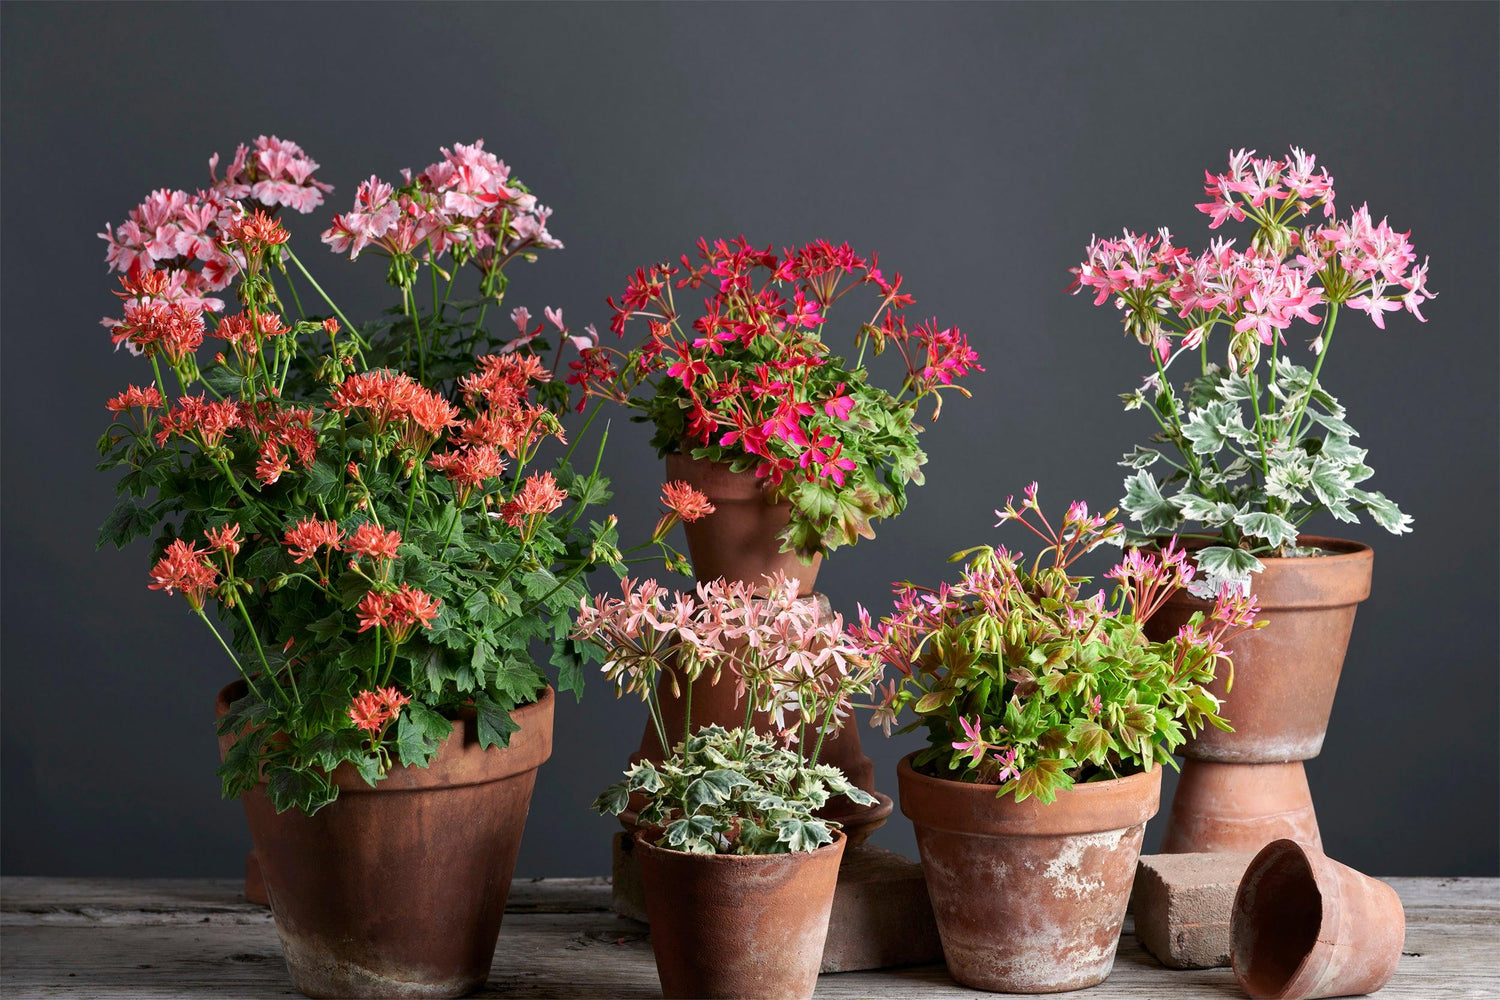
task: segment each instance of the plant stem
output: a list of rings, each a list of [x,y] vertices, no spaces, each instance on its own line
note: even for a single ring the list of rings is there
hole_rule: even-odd
[[[352,323],[348,319],[313,277],[296,255],[289,247],[284,247],[284,252],[314,289],[349,331],[355,342],[365,349],[370,346],[360,334],[357,327]]]
[[[198,608],[194,612],[203,620],[215,637],[253,693],[264,703],[269,704],[249,673],[243,667],[238,658],[225,641],[222,636],[202,609]]]

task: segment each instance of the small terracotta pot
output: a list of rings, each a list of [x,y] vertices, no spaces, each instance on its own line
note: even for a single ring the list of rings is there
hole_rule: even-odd
[[[1399,897],[1389,885],[1327,858],[1321,852],[1285,838],[1265,846],[1246,869],[1233,904],[1231,935],[1231,959],[1237,983],[1255,1000],[1299,1000],[1373,993],[1384,987],[1394,975],[1401,956],[1405,926],[1404,911]]]
[[[666,474],[668,481],[685,481],[707,496],[716,508],[715,513],[683,525],[696,578],[701,582],[722,578],[732,582],[763,584],[763,577],[779,571],[799,581],[799,594],[812,595],[823,556],[817,553],[810,564],[803,563],[794,553],[780,551],[782,541],[777,537],[789,523],[793,506],[787,501],[769,503],[754,471],[732,472],[729,465],[675,454],[666,456]]]
[[[812,997],[816,987],[845,837],[835,832],[835,842],[812,852],[753,856],[692,854],[655,847],[639,832],[634,843],[643,883],[652,944],[664,998],[763,998],[781,1000]]]
[[[1231,764],[1187,759],[1175,791],[1161,850],[1165,853],[1226,852],[1254,852],[1270,839],[1289,838],[1321,849],[1320,834],[1303,763]]]
[[[1159,809],[1161,768],[1115,780],[1077,785],[1059,793],[1052,804],[996,798],[996,787],[925,776],[912,768],[913,753],[898,764],[901,809],[914,823],[923,867],[949,972],[961,984],[994,992],[1043,993],[1080,989],[1102,982],[1111,971],[1147,822]]]
[[[1229,671],[1223,671],[1207,688],[1223,702],[1223,714],[1235,731],[1225,732],[1210,726],[1179,750],[1187,760],[1177,795],[1190,797],[1189,805],[1181,809],[1174,803],[1162,849],[1169,852],[1254,851],[1277,838],[1289,836],[1317,845],[1320,838],[1301,762],[1319,755],[1324,739],[1358,604],[1369,597],[1374,551],[1361,543],[1320,536],[1302,535],[1298,545],[1326,550],[1324,556],[1262,559],[1264,570],[1251,579],[1266,627],[1245,633],[1231,643],[1234,684],[1228,690]],[[1158,642],[1172,637],[1195,611],[1209,611],[1212,605],[1179,590],[1146,625],[1147,635]],[[1202,767],[1198,762],[1229,765],[1290,765],[1241,773],[1225,767]]]
[[[311,997],[459,997],[483,986],[488,976],[538,768],[550,756],[554,694],[549,687],[537,702],[518,709],[512,717],[520,727],[507,748],[480,749],[474,719],[458,721],[428,768],[396,767],[372,789],[346,764],[330,776],[339,789],[339,797],[310,818],[294,808],[278,815],[260,785],[242,798],[293,985]],[[219,694],[219,716],[244,689],[234,684]],[[220,738],[221,753],[234,743],[233,735]]]

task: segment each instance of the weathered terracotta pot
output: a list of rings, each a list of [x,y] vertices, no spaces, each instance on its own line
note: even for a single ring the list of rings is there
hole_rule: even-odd
[[[1389,885],[1334,861],[1301,843],[1283,839],[1269,844],[1252,860],[1242,879],[1232,910],[1231,957],[1235,977],[1246,993],[1257,1000],[1299,1000],[1373,993],[1384,987],[1394,975],[1401,956],[1405,928],[1404,911],[1399,897]]]
[[[428,768],[397,767],[373,789],[347,764],[332,774],[340,797],[311,817],[294,809],[278,815],[260,787],[244,796],[243,803],[293,985],[311,997],[459,997],[483,985],[488,976],[538,768],[550,756],[554,697],[550,687],[536,703],[518,709],[513,716],[520,728],[506,749],[480,749],[474,719],[458,721]],[[241,692],[232,685],[219,694],[220,716]],[[231,736],[221,738],[221,753],[234,743]]]
[[[735,473],[728,465],[674,454],[666,457],[666,479],[685,481],[706,495],[716,508],[715,513],[683,525],[696,578],[702,582],[722,578],[732,582],[763,583],[763,577],[779,571],[799,581],[799,594],[812,595],[822,560],[821,552],[805,565],[795,554],[780,552],[781,542],[777,536],[789,523],[792,508],[790,502],[769,503],[753,470]]]
[[[754,856],[692,854],[654,847],[639,832],[634,843],[643,882],[652,945],[665,998],[761,998],[787,1000],[812,997],[815,989],[846,837],[835,832],[835,842],[812,852]]]
[[[1179,793],[1169,818],[1164,848],[1168,852],[1255,851],[1271,840],[1290,836],[1318,844],[1317,829],[1301,761],[1317,756],[1322,747],[1358,604],[1370,594],[1374,551],[1362,543],[1304,534],[1298,544],[1330,553],[1317,557],[1266,559],[1252,583],[1266,627],[1242,634],[1231,644],[1234,684],[1229,691],[1227,670],[1208,687],[1224,704],[1223,714],[1235,730],[1227,733],[1209,726],[1179,751],[1186,759]],[[1170,639],[1195,611],[1209,611],[1211,604],[1178,591],[1149,622],[1146,633],[1154,640]],[[1202,768],[1198,762],[1239,765],[1283,764],[1287,767],[1253,772],[1230,767]]]
[[[879,801],[873,806],[858,806],[841,795],[817,814],[822,818],[839,822],[852,847],[867,841],[872,833],[886,822],[894,807],[890,797],[876,790],[873,763],[863,754],[859,728],[854,719],[850,719],[841,729],[829,735],[820,750],[819,761],[838,767],[855,786],[875,796]],[[695,730],[713,723],[731,729],[745,724],[745,703],[737,695],[733,680],[723,676],[716,685],[709,676],[701,676],[692,684],[691,707],[684,698],[672,695],[670,678],[663,677],[657,688],[664,724],[670,740],[679,741],[685,737],[689,709]],[[632,763],[645,759],[659,764],[666,757],[654,727],[647,722],[639,749],[631,758]],[[764,734],[773,733],[775,728],[766,712],[752,715],[752,727]],[[634,807],[620,817],[627,830],[634,830],[635,812]],[[823,614],[832,614],[826,595],[815,594],[807,599],[821,601]]]
[[[1079,785],[1059,793],[1054,802],[996,800],[994,787],[932,777],[912,769],[913,753],[898,764],[901,810],[912,820],[948,970],[963,985],[996,992],[1043,993],[1080,989],[1102,982],[1111,971],[1147,822],[1159,809],[1161,769],[1119,779]]]
[[[1321,840],[1303,762],[1253,764],[1186,761],[1176,788],[1161,849],[1163,853],[1235,852],[1252,843],[1255,850],[1267,839],[1290,838],[1321,849]]]

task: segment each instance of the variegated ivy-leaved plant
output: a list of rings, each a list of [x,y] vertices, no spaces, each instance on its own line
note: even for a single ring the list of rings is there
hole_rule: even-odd
[[[1096,306],[1113,301],[1128,331],[1148,348],[1155,369],[1141,388],[1121,396],[1127,408],[1146,410],[1159,425],[1148,446],[1136,446],[1120,463],[1132,470],[1121,505],[1138,525],[1137,537],[1150,539],[1173,533],[1203,541],[1193,593],[1212,598],[1226,582],[1246,589],[1264,557],[1314,555],[1317,550],[1298,545],[1303,526],[1319,512],[1352,523],[1363,513],[1394,534],[1407,533],[1412,520],[1385,496],[1364,486],[1373,473],[1343,408],[1318,380],[1342,307],[1362,311],[1383,330],[1385,313],[1404,309],[1424,322],[1419,306],[1435,295],[1426,286],[1427,260],[1418,265],[1407,235],[1372,221],[1366,205],[1343,220],[1335,219],[1332,179],[1313,157],[1294,147],[1284,159],[1255,157],[1252,150],[1231,153],[1227,173],[1206,176],[1207,201],[1196,207],[1212,217],[1211,230],[1229,220],[1253,222],[1255,229],[1244,251],[1220,238],[1199,256],[1173,244],[1170,232],[1092,241],[1073,289],[1094,288]],[[1318,327],[1311,370],[1284,356],[1286,331],[1299,319]],[[1208,342],[1221,327],[1228,339],[1226,366],[1209,361]]]

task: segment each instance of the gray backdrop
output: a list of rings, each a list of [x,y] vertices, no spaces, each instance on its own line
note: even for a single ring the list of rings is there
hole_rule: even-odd
[[[1053,505],[1078,496],[1107,507],[1121,494],[1117,457],[1147,432],[1115,399],[1142,375],[1142,355],[1106,311],[1062,292],[1090,234],[1167,225],[1194,247],[1207,242],[1206,218],[1193,211],[1204,168],[1220,169],[1230,145],[1273,151],[1304,144],[1332,168],[1342,206],[1367,200],[1433,257],[1427,326],[1398,315],[1384,333],[1351,313],[1324,375],[1371,446],[1378,484],[1415,516],[1415,534],[1397,540],[1370,526],[1336,528],[1377,548],[1374,594],[1360,612],[1324,755],[1307,765],[1328,851],[1364,870],[1393,874],[1497,874],[1496,326],[1497,12],[1496,5],[822,6],[79,6],[7,4],[3,28],[4,530],[3,870],[9,874],[207,875],[238,872],[248,840],[238,804],[219,800],[210,704],[229,668],[179,600],[146,590],[146,547],[94,553],[95,528],[111,505],[111,482],[91,468],[105,400],[143,369],[111,348],[97,319],[115,308],[96,233],[155,187],[203,184],[208,156],[266,131],[304,143],[337,190],[324,210],[289,227],[345,310],[364,316],[390,303],[379,259],[343,266],[315,242],[332,211],[346,209],[361,177],[430,163],[439,145],[482,137],[556,210],[553,228],[569,247],[515,273],[512,304],[560,304],[574,323],[608,318],[603,301],[635,266],[689,249],[694,237],[745,234],[758,243],[845,239],[905,274],[920,311],[963,326],[989,369],[928,434],[929,479],[904,516],[826,566],[821,583],[840,609],[882,605],[892,578],[937,578],[952,550],[994,538],[992,507],[1035,477]],[[605,872],[610,824],[585,810],[640,738],[642,714],[596,684],[582,703],[560,705],[555,755],[541,773],[520,866],[525,875]],[[643,428],[617,421],[607,462],[627,532],[648,530],[660,473]],[[864,731],[885,788],[915,736],[888,741]],[[876,842],[914,852],[909,824],[898,813]]]

